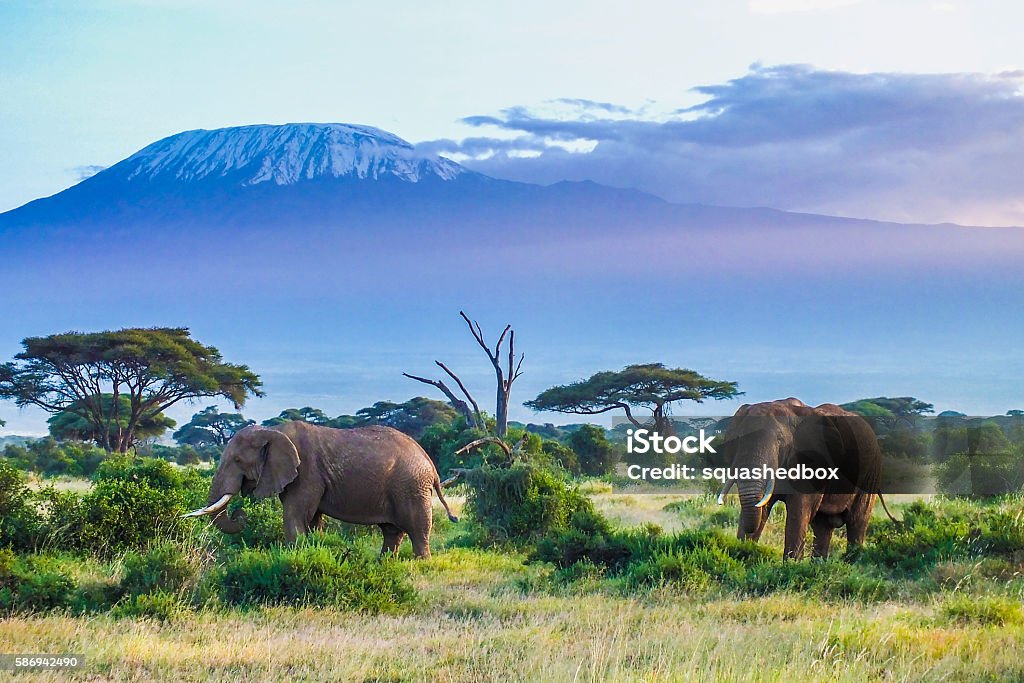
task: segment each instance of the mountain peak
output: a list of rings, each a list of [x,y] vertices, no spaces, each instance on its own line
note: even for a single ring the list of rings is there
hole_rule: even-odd
[[[467,171],[458,164],[445,158],[420,154],[411,144],[391,133],[369,126],[334,123],[293,123],[281,125],[252,125],[209,130],[201,129],[182,132],[153,143],[111,168],[107,173],[115,173],[128,181],[169,179],[180,181],[219,180],[242,186],[262,184],[288,185],[319,178],[381,179],[390,177],[409,182],[418,182],[426,178],[450,180]]]

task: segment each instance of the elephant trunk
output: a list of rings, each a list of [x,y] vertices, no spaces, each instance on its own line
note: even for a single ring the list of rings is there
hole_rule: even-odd
[[[763,495],[763,486],[761,481],[743,481],[738,485],[741,509],[738,538],[756,540],[762,527],[761,518],[764,510],[756,505]]]
[[[208,509],[215,506],[227,496],[229,498],[238,494],[241,489],[243,478],[241,472],[235,472],[227,466],[221,466],[214,477],[208,499],[209,503]],[[238,534],[245,528],[246,518],[244,511],[238,509],[229,515],[226,503],[213,512],[212,521],[220,531],[230,534]]]

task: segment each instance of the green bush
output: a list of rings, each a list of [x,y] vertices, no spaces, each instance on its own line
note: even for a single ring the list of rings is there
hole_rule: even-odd
[[[949,620],[962,623],[972,623],[984,625],[995,625],[1016,624],[1022,622],[1022,611],[1019,602],[1009,598],[998,596],[977,596],[957,594],[945,603],[942,608],[942,614]]]
[[[113,607],[110,614],[117,618],[148,618],[160,621],[171,621],[183,612],[185,608],[180,602],[176,594],[161,592],[132,595]]]
[[[82,496],[74,492],[61,490],[49,486],[36,493],[41,516],[40,542],[43,547],[67,550],[81,550],[81,539],[84,520],[84,510]]]
[[[863,600],[882,600],[889,597],[893,590],[893,582],[872,574],[866,567],[834,559],[824,560],[812,559],[800,561],[788,561],[780,563],[766,563],[751,568],[736,586],[745,592],[761,595],[782,591],[813,593],[828,598],[853,598]]]
[[[139,595],[158,592],[175,593],[179,592],[188,584],[196,579],[198,572],[197,568],[179,544],[169,541],[162,541],[154,544],[145,552],[130,552],[125,556],[121,587],[127,595]]]
[[[567,568],[581,561],[613,569],[620,569],[632,556],[633,548],[624,534],[613,531],[609,522],[591,507],[578,510],[573,516],[567,529],[554,531],[538,541],[533,557],[542,561],[551,562],[560,568]]]
[[[861,561],[885,566],[907,572],[929,571],[937,562],[964,559],[975,559],[989,556],[1012,557],[1014,552],[1024,547],[1024,520],[1014,511],[996,503],[987,505],[963,504],[947,500],[940,504],[917,501],[904,508],[902,521],[895,524],[888,520],[874,523],[869,530],[869,542],[861,551]]]
[[[571,434],[568,440],[568,445],[577,455],[581,472],[586,475],[599,476],[613,472],[619,457],[614,445],[607,439],[604,429],[595,425],[585,424]]]
[[[487,455],[493,455],[497,448],[491,447],[476,449],[468,453],[456,456],[455,452],[467,444],[486,435],[486,432],[468,427],[464,419],[460,417],[454,421],[437,423],[427,427],[417,440],[435,463],[443,479],[451,468],[469,468],[478,466],[483,463]]]
[[[78,542],[79,548],[106,557],[128,550],[145,548],[154,539],[173,533],[180,528],[179,516],[184,510],[182,490],[154,489],[147,480],[134,481],[113,479],[99,481],[89,493],[82,497],[81,526]]]
[[[484,465],[469,471],[465,477],[469,488],[465,509],[484,530],[491,541],[529,541],[539,539],[555,531],[568,528],[571,519],[576,513],[591,510],[591,502],[568,482],[563,474],[551,468],[529,462],[517,462],[510,467],[503,468]]]
[[[558,465],[575,476],[580,476],[583,472],[577,455],[574,450],[558,441],[552,440],[544,440],[541,445],[541,452],[545,460]]]
[[[33,503],[33,496],[21,473],[5,461],[0,460],[0,548],[9,547],[19,550],[30,550],[36,545],[41,528],[40,517]]]
[[[342,608],[373,613],[391,611],[414,600],[415,592],[399,561],[391,559],[380,560],[373,553],[350,546],[340,551],[336,542],[327,544],[322,537],[314,537],[293,547],[279,547],[268,550],[246,550],[229,559],[220,571],[216,579],[220,598],[226,603],[236,605],[261,605],[265,604],[338,606]]]
[[[245,526],[239,534],[231,535],[222,535],[222,542],[231,547],[248,548],[261,548],[266,549],[282,543],[284,539],[283,520],[283,509],[279,500],[275,497],[264,499],[255,499],[246,497],[242,502],[240,507],[246,516]]]
[[[0,550],[0,610],[7,612],[38,611],[67,607],[71,602],[75,586],[73,578],[65,565],[53,557],[41,555],[17,556],[9,550]]]
[[[973,454],[963,453],[955,453],[934,468],[939,490],[950,495],[965,495],[973,497],[988,497],[1019,491],[1024,485],[1024,454],[1009,450],[999,452],[989,452]]]
[[[74,476],[91,476],[107,455],[104,450],[91,444],[75,441],[60,442],[51,437],[34,440],[24,445],[11,444],[6,446],[3,452],[3,457],[19,469],[51,476],[63,475]]]
[[[97,470],[94,477],[97,482],[111,482],[116,481],[137,483],[144,482],[152,488],[160,490],[174,490],[183,488],[184,481],[182,473],[166,461],[153,458],[141,458],[128,455],[115,455],[103,462]]]

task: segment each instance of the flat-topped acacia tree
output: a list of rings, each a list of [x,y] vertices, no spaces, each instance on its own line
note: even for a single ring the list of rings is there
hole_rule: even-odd
[[[599,414],[619,409],[623,410],[628,420],[638,428],[645,426],[633,413],[634,408],[650,409],[654,429],[663,435],[673,433],[668,411],[670,404],[684,400],[702,402],[707,399],[723,400],[740,395],[736,382],[709,379],[690,369],[668,368],[660,363],[630,365],[619,371],[603,371],[581,381],[549,388],[524,405],[538,411],[551,411],[576,414]]]
[[[13,399],[20,406],[33,405],[51,413],[73,410],[91,423],[105,450],[125,452],[135,443],[140,424],[180,401],[214,397],[228,398],[239,409],[249,396],[263,396],[260,378],[247,367],[225,362],[219,351],[192,338],[187,328],[129,328],[120,330],[89,333],[73,332],[23,339],[23,350],[13,361],[0,366],[0,398]],[[128,399],[127,413],[109,408],[123,403],[122,396]]]

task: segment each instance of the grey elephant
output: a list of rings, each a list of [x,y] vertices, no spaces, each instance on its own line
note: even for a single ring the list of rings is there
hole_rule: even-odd
[[[813,556],[828,556],[833,530],[845,525],[850,551],[863,544],[874,505],[880,476],[881,454],[874,430],[863,418],[832,404],[810,407],[794,397],[782,400],[741,406],[726,428],[725,453],[733,469],[766,467],[769,471],[803,465],[814,468],[840,465],[841,481],[787,482],[777,486],[775,477],[731,480],[726,483],[719,497],[719,504],[733,484],[738,488],[741,505],[738,539],[759,540],[774,503],[782,502],[786,508],[784,557],[794,559],[802,557],[808,526],[814,531]]]
[[[270,428],[250,426],[239,431],[227,444],[212,483],[207,507],[183,515],[187,517],[212,516],[213,523],[224,533],[240,533],[246,521],[241,510],[229,516],[226,509],[230,499],[241,493],[263,498],[278,495],[283,505],[284,537],[290,544],[299,535],[321,526],[323,514],[348,523],[379,526],[385,536],[381,553],[396,553],[406,534],[410,537],[416,557],[430,557],[429,541],[432,524],[432,494],[436,492],[450,519],[457,522],[442,493],[439,477],[432,461],[415,440],[392,428],[379,426],[351,429],[336,429],[295,421]]]

